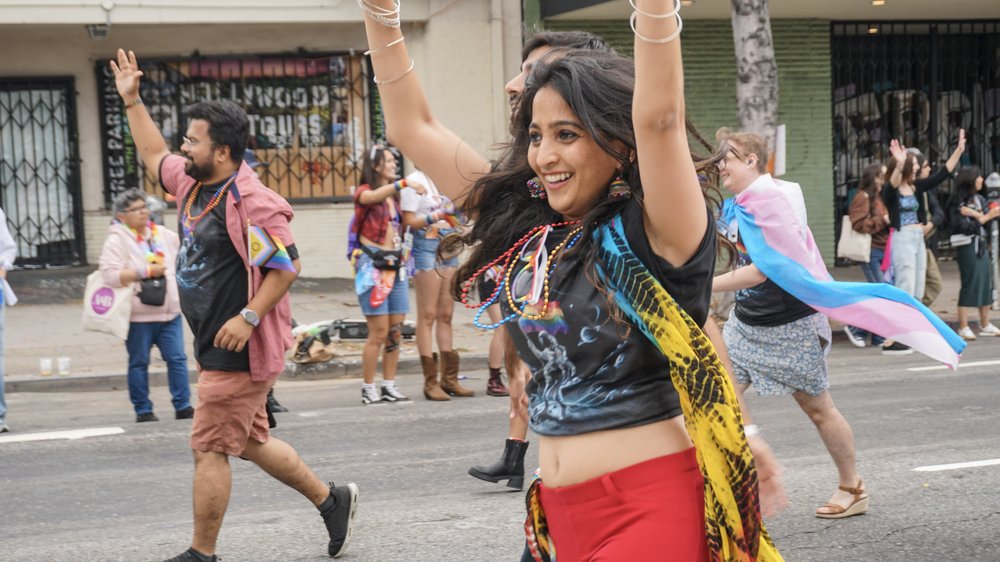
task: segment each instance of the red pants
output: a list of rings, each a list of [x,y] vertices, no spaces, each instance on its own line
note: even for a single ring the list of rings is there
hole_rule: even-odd
[[[707,562],[709,557],[704,524],[704,481],[697,464],[695,450],[691,449],[643,462],[576,485],[558,488],[540,487],[541,500],[559,562],[605,561],[610,562]]]

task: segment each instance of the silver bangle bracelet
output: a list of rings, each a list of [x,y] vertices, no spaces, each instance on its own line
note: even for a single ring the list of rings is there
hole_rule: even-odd
[[[761,428],[756,424],[749,424],[744,426],[745,437],[749,440],[751,438],[760,435],[762,432]]]
[[[659,19],[665,19],[673,16],[679,12],[681,8],[681,0],[675,0],[675,7],[673,11],[663,14],[654,14],[642,11],[636,5],[635,0],[629,0],[630,5],[636,13],[647,17]]]
[[[397,76],[390,79],[384,80],[380,80],[377,76],[373,76],[373,81],[375,84],[380,86],[390,84],[399,80],[403,78],[413,70],[415,65],[415,62],[412,58],[408,67],[404,72]]]
[[[364,52],[364,55],[367,56],[375,54],[385,49],[401,43],[405,40],[405,36],[400,36],[400,37],[386,44],[381,47]]]
[[[632,12],[630,19],[630,25],[633,32],[636,37],[645,42],[653,44],[666,44],[676,39],[681,33],[683,26],[683,21],[678,11],[675,15],[677,22],[677,30],[665,38],[659,39],[648,38],[640,34],[636,29],[636,20],[639,13],[637,12]]]

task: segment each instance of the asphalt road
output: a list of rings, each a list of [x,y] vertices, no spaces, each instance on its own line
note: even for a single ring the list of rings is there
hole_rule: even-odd
[[[963,360],[967,364],[957,374],[944,370],[908,370],[934,366],[920,355],[893,359],[838,343],[830,359],[834,398],[855,430],[862,473],[872,499],[869,514],[841,521],[823,521],[811,515],[836,487],[836,472],[817,434],[791,398],[750,399],[754,414],[785,467],[790,507],[766,523],[780,550],[788,561],[1000,561],[1000,340],[973,343]],[[322,479],[357,482],[361,491],[356,535],[344,560],[391,562],[444,561],[517,562],[522,544],[523,495],[466,476],[468,466],[496,458],[506,434],[506,400],[481,396],[441,404],[418,399],[409,404],[361,406],[357,379],[308,382],[279,382],[278,397],[294,411],[279,415],[276,435],[292,443]],[[190,422],[167,419],[168,392],[159,386],[152,392],[163,422],[134,424],[126,392],[9,393],[10,420],[17,432],[0,438],[0,561],[157,561],[184,551],[191,535],[190,484],[192,465],[186,441]],[[234,461],[233,498],[218,543],[224,562],[326,560],[324,528],[312,505],[247,462]],[[121,433],[70,440],[14,441],[38,432],[89,428],[121,428]],[[997,464],[920,472],[919,467],[990,460]],[[419,395],[419,378],[405,375],[400,387],[413,396]],[[468,384],[481,391],[484,373],[474,372]],[[527,463],[534,467],[538,451],[532,444]]]

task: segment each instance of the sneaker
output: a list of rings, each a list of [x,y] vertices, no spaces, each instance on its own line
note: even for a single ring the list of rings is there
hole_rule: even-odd
[[[138,414],[136,417],[136,423],[160,421],[159,419],[154,413],[150,412],[148,413]]]
[[[10,429],[5,422],[0,422],[0,433],[5,433],[10,432]]]
[[[866,343],[864,339],[857,336],[854,332],[852,326],[844,326],[843,330],[847,336],[848,339],[855,347],[862,348],[866,347]]]
[[[206,555],[196,550],[192,547],[183,553],[165,561],[166,562],[216,562],[220,559],[215,555]]]
[[[898,342],[895,342],[891,345],[887,346],[883,346],[881,353],[888,356],[899,356],[912,354],[913,350],[909,347]]]
[[[186,408],[179,410],[175,412],[175,419],[192,419],[194,415],[195,409],[191,406],[186,407]]]
[[[350,541],[357,507],[358,495],[358,489],[356,484],[352,482],[344,486],[336,486],[330,481],[330,496],[320,507],[320,512],[329,534],[328,555],[335,558],[341,556],[346,550]]]
[[[976,335],[972,331],[970,327],[966,326],[958,330],[957,333],[962,339],[971,341],[976,339]]]
[[[401,393],[395,385],[381,386],[381,397],[382,401],[393,403],[392,402],[410,401],[410,399]]]
[[[1000,329],[990,323],[985,326],[981,327],[978,335],[980,336],[987,337],[1000,336]]]
[[[382,402],[382,398],[377,391],[373,388],[367,388],[363,387],[361,391],[362,403],[366,405],[377,404]]]

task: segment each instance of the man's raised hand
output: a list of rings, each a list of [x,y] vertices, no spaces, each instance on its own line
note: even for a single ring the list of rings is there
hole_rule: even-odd
[[[139,91],[140,79],[143,75],[143,71],[139,70],[134,52],[130,50],[126,53],[125,49],[118,49],[117,54],[117,60],[110,60],[110,66],[115,76],[115,81],[116,87],[119,93],[126,102],[133,100],[139,97]]]

